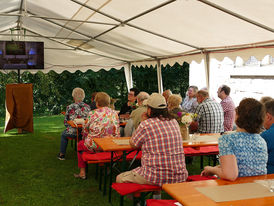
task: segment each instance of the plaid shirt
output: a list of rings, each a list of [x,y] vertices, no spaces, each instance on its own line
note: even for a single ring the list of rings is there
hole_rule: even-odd
[[[225,99],[220,102],[221,105],[223,109],[224,113],[224,130],[227,131],[232,131],[233,127],[233,123],[235,118],[235,106],[233,101],[231,97],[229,96],[228,95]]]
[[[144,177],[148,181],[156,185],[160,185],[168,183],[173,183],[182,182],[186,180],[188,175],[185,164],[185,158],[183,148],[183,144],[179,126],[175,119],[169,120],[161,120],[157,118],[149,118],[141,123],[133,135],[131,139],[136,147],[141,147],[142,153],[141,166],[133,170],[135,172]]]
[[[224,123],[224,115],[223,110],[220,103],[216,102],[209,98],[207,98],[197,107],[195,113],[197,113],[198,117],[198,124],[199,122],[198,128],[198,132],[203,133],[217,133],[224,132],[223,121]]]

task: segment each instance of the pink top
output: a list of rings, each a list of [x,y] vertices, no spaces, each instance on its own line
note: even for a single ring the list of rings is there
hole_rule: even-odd
[[[235,106],[233,101],[231,97],[229,96],[228,95],[225,99],[220,102],[221,105],[223,109],[224,113],[224,131],[232,131],[233,127],[233,125],[235,118]]]
[[[149,118],[141,123],[132,137],[132,141],[136,147],[141,147],[142,152],[141,167],[132,170],[142,176],[148,181],[156,185],[162,186],[161,184],[182,182],[186,180],[188,175],[185,164],[185,158],[183,148],[183,144],[179,126],[175,119],[169,120],[161,120],[157,118]]]

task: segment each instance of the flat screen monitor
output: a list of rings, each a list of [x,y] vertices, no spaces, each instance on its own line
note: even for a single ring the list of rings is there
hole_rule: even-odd
[[[0,69],[4,70],[19,69],[29,70],[34,69],[44,69],[44,43],[42,42],[37,42],[17,41],[0,41]]]

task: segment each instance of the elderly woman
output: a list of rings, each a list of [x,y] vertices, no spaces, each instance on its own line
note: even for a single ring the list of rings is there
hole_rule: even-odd
[[[182,105],[182,109],[189,113],[193,113],[198,105],[197,99],[196,96],[198,91],[198,87],[196,86],[189,86],[188,90],[187,95],[184,99]]]
[[[116,112],[109,107],[110,103],[110,99],[109,95],[104,92],[97,92],[95,99],[97,109],[91,111],[89,114],[87,123],[84,126],[83,135],[83,139],[78,144],[78,166],[80,169],[80,174],[73,174],[77,178],[86,179],[85,169],[86,165],[85,161],[83,161],[82,157],[82,153],[85,152],[91,153],[95,153],[99,151],[99,149],[95,143],[94,144],[93,138],[103,138],[107,136],[111,136],[116,137],[120,136],[119,129],[119,118]]]
[[[86,104],[82,101],[85,97],[85,93],[83,89],[79,88],[75,88],[72,92],[72,96],[74,100],[74,103],[67,106],[66,111],[64,122],[64,124],[66,128],[63,132],[61,136],[61,139],[60,152],[57,156],[59,160],[65,160],[65,155],[68,142],[68,141],[67,137],[76,138],[77,132],[77,128],[72,127],[67,123],[69,120],[73,120],[77,118],[87,118],[90,109],[89,105]]]
[[[262,175],[268,173],[266,168],[268,156],[267,151],[267,146],[265,140],[258,134],[260,131],[263,124],[265,113],[264,106],[258,101],[252,98],[247,98],[242,100],[239,105],[236,109],[236,118],[237,132],[226,135],[224,135],[218,139],[219,143],[220,165],[215,167],[207,166],[204,169],[201,174],[205,176],[212,175],[216,175],[223,179],[234,181],[237,177],[250,176]]]
[[[168,111],[170,115],[176,119],[178,119],[178,113],[180,112],[184,112],[180,107],[180,105],[182,101],[182,97],[178,94],[173,94],[169,96],[167,103],[168,107]]]

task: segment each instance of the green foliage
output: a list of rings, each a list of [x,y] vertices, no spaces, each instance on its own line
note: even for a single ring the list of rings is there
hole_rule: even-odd
[[[181,94],[182,97],[185,97],[186,92],[189,86],[189,64],[185,62],[184,61],[183,65],[178,65],[180,64],[176,63],[171,67],[170,65],[165,66],[167,67],[162,67],[162,76],[164,88],[164,90],[169,89],[175,94]]]
[[[184,97],[189,85],[189,64],[185,62],[182,66],[177,63],[172,66],[168,65],[165,67],[161,66],[162,74],[162,78],[164,90],[169,89],[174,93],[177,94],[181,94],[183,98]],[[132,67],[132,74],[134,82],[134,85],[142,91],[146,91],[150,94],[154,92],[158,92],[157,70],[157,66],[153,67],[152,66],[148,67],[144,67],[140,66],[142,67]]]
[[[133,81],[134,87],[136,87],[141,91],[145,91],[150,94],[154,92],[158,92],[157,70],[157,67],[149,66],[151,67],[144,66],[146,67],[140,66],[142,67],[134,67],[133,65],[132,70]]]
[[[60,74],[52,71],[46,74],[39,72],[32,74],[29,72],[25,72],[21,74],[21,79],[22,83],[33,83],[34,113],[35,115],[48,114],[58,114],[62,111],[65,111],[67,105],[71,104],[73,101],[71,94],[73,89],[77,87],[83,88],[85,91],[86,97],[84,101],[89,104],[92,92],[98,92],[103,91],[109,94],[113,98],[118,100],[115,104],[117,110],[119,109],[123,103],[127,101],[127,89],[124,71],[124,67],[120,70],[112,69],[108,71],[102,70],[95,72],[89,70],[84,73],[80,71],[73,73],[66,71]],[[188,79],[189,73],[188,64],[184,63],[182,66],[178,64],[171,66],[162,67],[162,73],[164,89],[170,89],[174,93],[180,93],[183,97],[188,87]],[[133,85],[141,90],[149,93],[158,92],[157,71],[157,67],[136,67],[132,66]],[[5,84],[17,83],[17,72],[12,72],[5,74],[0,72],[0,101],[1,105],[0,110],[0,114],[3,118],[5,114]]]

